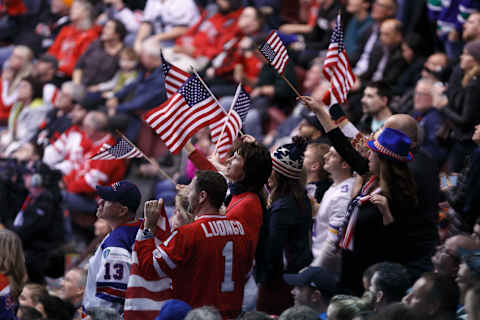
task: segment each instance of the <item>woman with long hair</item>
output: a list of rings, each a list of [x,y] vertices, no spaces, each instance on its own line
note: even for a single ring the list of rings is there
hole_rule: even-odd
[[[480,110],[479,106],[480,102],[480,66],[480,40],[476,40],[467,43],[460,58],[460,67],[464,74],[462,81],[462,88],[459,90],[447,90],[448,96],[448,102],[433,104],[445,117],[451,129],[450,138],[453,140],[448,144],[451,146],[447,160],[448,170],[451,172],[460,172],[465,165],[465,158],[471,154],[477,145],[471,140],[476,125],[480,123]]]
[[[312,262],[313,258],[311,246],[312,209],[305,187],[305,174],[303,170],[303,162],[305,149],[307,144],[306,140],[300,137],[293,137],[293,143],[284,145],[276,149],[272,154],[272,164],[273,170],[268,183],[270,191],[268,199],[268,222],[266,226],[268,236],[265,240],[264,250],[264,259],[256,262],[257,266],[263,270],[263,275],[256,280],[260,282],[257,306],[258,310],[271,314],[279,314],[284,310],[294,304],[290,292],[292,288],[285,283],[282,277],[283,273],[297,273]]]
[[[350,142],[334,124],[325,108],[310,97],[302,97],[306,104],[313,110],[324,127],[331,142],[342,157],[356,172],[363,177],[363,183],[359,191],[349,204],[339,242],[339,247],[343,249],[341,284],[360,296],[363,292],[362,274],[369,266],[382,261],[389,261],[404,264],[413,276],[426,271],[431,265],[431,246],[430,225],[425,223],[418,197],[416,183],[407,163],[414,159],[410,151],[411,139],[403,132],[390,128],[383,129],[375,139],[368,142],[368,160],[355,150]]]
[[[18,90],[20,85],[20,82],[31,74],[33,66],[32,62],[34,57],[32,50],[25,46],[20,45],[15,47],[9,59],[5,62],[0,79],[0,126],[6,126],[11,108],[17,101]]]
[[[8,320],[15,319],[15,309],[18,304],[18,298],[26,281],[27,277],[24,255],[20,238],[14,233],[14,232],[4,229],[6,230],[0,230],[0,318]]]

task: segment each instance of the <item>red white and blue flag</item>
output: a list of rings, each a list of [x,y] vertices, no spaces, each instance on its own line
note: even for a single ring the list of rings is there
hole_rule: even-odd
[[[188,140],[200,129],[224,118],[225,112],[212,95],[207,90],[196,75],[192,75],[187,80],[180,88],[177,93],[172,96],[165,102],[161,105],[147,112],[143,117],[145,121],[160,137],[172,154],[177,154],[183,147]]]
[[[162,70],[164,74],[165,80],[165,86],[168,99],[178,91],[178,90],[189,77],[190,75],[189,73],[171,64],[162,57],[163,62],[162,66]]]
[[[279,74],[283,74],[286,65],[289,59],[286,48],[278,35],[275,31],[271,31],[271,32],[264,43],[259,49],[259,50],[264,56],[269,63],[276,69]]]
[[[103,144],[98,153],[91,157],[92,160],[103,160],[124,159],[139,158],[143,156],[141,151],[136,147],[132,145],[127,141],[125,139],[121,138],[113,147],[108,144]]]
[[[213,143],[218,144],[216,149],[220,159],[224,159],[230,150],[237,136],[240,131],[245,120],[250,107],[250,98],[247,93],[243,89],[239,83],[232,105],[232,109],[225,118],[210,125],[211,138]]]
[[[347,100],[347,96],[348,92],[354,84],[356,80],[355,76],[351,68],[344,45],[343,29],[341,23],[341,16],[340,13],[337,18],[336,26],[332,35],[330,43],[323,67],[323,73],[327,80],[329,80],[331,85],[330,94],[330,100],[328,104],[332,105],[336,103],[345,103]]]

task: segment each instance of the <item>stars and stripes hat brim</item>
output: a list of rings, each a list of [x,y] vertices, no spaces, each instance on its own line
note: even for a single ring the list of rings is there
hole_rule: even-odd
[[[385,128],[381,133],[376,140],[371,140],[367,142],[367,146],[372,150],[384,157],[390,160],[401,162],[407,162],[413,160],[413,154],[410,152],[411,142],[410,138],[403,133],[397,130],[389,128]]]

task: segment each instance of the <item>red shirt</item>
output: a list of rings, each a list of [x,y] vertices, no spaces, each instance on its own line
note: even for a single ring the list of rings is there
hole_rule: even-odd
[[[64,181],[69,192],[76,193],[82,193],[91,195],[95,194],[97,185],[109,185],[124,178],[126,167],[125,160],[121,159],[111,160],[90,160],[91,157],[100,151],[101,147],[106,143],[112,146],[116,143],[112,135],[108,134],[100,141],[96,141],[91,149],[86,154],[81,166],[77,169],[71,171],[68,175],[64,176]]]
[[[255,249],[253,243],[249,240],[243,223],[223,216],[211,215],[204,215],[197,218],[193,223],[182,226],[175,230],[168,239],[155,248],[154,238],[144,241],[142,247],[137,249],[138,258],[141,265],[152,265],[156,262],[161,271],[173,279],[174,298],[183,300],[194,308],[206,305],[211,305],[217,308],[224,318],[233,318],[239,315],[241,310],[244,288],[248,273],[251,268]],[[151,266],[153,271],[155,266]]]
[[[78,59],[88,47],[90,43],[98,37],[101,30],[101,26],[94,26],[87,30],[83,30],[77,29],[74,25],[70,24],[62,28],[48,52],[56,57],[59,62],[59,70],[69,76],[71,76]]]
[[[234,38],[234,37],[238,32],[238,27],[237,25],[238,19],[243,9],[239,9],[226,15],[223,15],[218,13],[214,15],[207,20],[198,25],[193,26],[188,32],[177,41],[177,44],[184,46],[192,46],[195,48],[194,57],[205,56],[209,58],[213,58],[222,51],[226,42]]]

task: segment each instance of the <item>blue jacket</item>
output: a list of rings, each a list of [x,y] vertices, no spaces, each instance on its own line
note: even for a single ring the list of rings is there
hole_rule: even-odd
[[[447,154],[447,150],[442,146],[438,142],[437,137],[437,133],[442,126],[446,122],[443,116],[437,109],[433,108],[433,107],[424,112],[419,112],[417,111],[413,113],[413,117],[418,121],[419,125],[423,128],[424,132],[424,138],[422,148],[429,153],[432,158],[436,160],[439,167],[442,165],[446,158]]]
[[[117,108],[117,112],[133,112],[139,110],[148,110],[158,106],[167,100],[165,85],[165,77],[161,66],[158,67],[150,72],[144,70],[140,72],[134,81],[117,92],[115,96],[121,101]],[[133,98],[128,99],[129,95]]]

